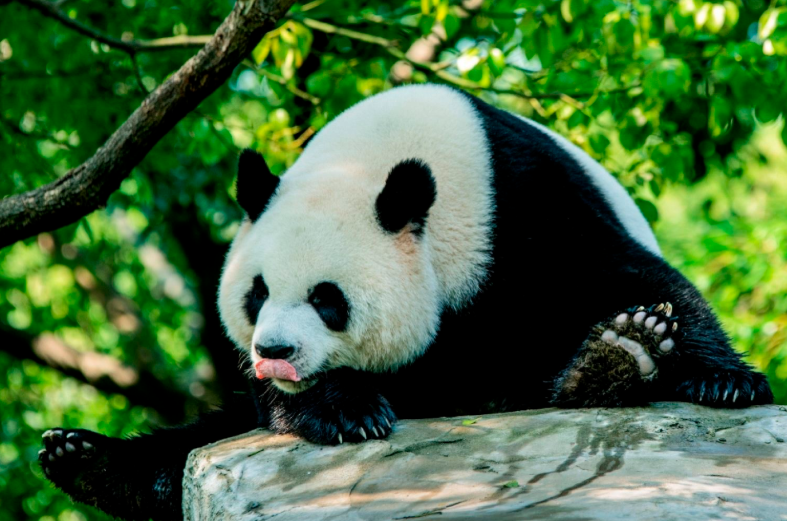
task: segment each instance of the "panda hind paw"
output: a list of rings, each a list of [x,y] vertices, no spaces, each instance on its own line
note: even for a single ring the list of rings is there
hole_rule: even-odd
[[[630,309],[617,315],[603,327],[600,339],[607,344],[619,347],[628,352],[637,362],[642,377],[651,377],[655,375],[656,367],[654,360],[672,353],[676,345],[673,336],[678,330],[678,317],[672,317],[673,308],[670,302],[646,308],[642,306]]]
[[[595,326],[573,360],[554,380],[551,401],[554,405],[566,407],[598,407],[639,405],[647,402],[650,396],[649,387],[658,375],[657,360],[673,353],[676,343],[673,336],[678,329],[677,318],[672,316],[673,308],[669,303],[656,305],[650,308],[638,307],[621,312]]]

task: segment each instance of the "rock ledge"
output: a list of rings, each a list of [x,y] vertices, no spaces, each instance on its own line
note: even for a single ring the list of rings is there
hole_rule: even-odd
[[[787,519],[787,406],[764,406],[741,410],[720,410],[680,403],[658,403],[646,408],[565,410],[547,409],[469,418],[450,418],[401,422],[390,439],[335,447],[315,446],[294,437],[275,435],[259,430],[195,450],[190,455],[184,476],[184,518],[193,521],[242,520],[394,520],[423,518],[519,520],[524,519],[572,520],[691,519]]]

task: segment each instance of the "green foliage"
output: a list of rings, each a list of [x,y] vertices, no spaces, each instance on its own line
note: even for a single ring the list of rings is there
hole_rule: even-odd
[[[234,160],[238,149],[250,146],[264,153],[275,173],[294,163],[308,138],[348,106],[394,85],[391,70],[404,64],[408,81],[449,82],[556,129],[603,163],[626,186],[657,231],[668,259],[683,269],[710,299],[738,346],[756,366],[767,371],[781,404],[787,401],[787,247],[784,243],[787,201],[785,176],[787,128],[780,120],[787,94],[787,5],[785,0],[714,1],[487,0],[471,11],[455,0],[413,0],[401,3],[316,0],[296,6],[289,17],[263,39],[232,79],[171,131],[111,197],[107,209],[50,234],[44,234],[0,251],[0,324],[34,335],[52,333],[78,351],[102,353],[147,370],[199,400],[210,396],[221,371],[204,336],[217,322],[212,295],[224,249],[237,229],[240,214],[233,202]],[[0,195],[22,192],[52,181],[88,158],[154,87],[175,71],[194,51],[177,50],[136,55],[136,65],[127,54],[90,40],[14,2],[0,8]],[[0,346],[0,519],[105,519],[90,508],[74,505],[44,482],[35,462],[41,430],[54,425],[83,426],[118,436],[162,420],[155,410],[137,407],[121,396],[107,396],[51,370],[4,355]],[[101,2],[70,0],[62,4],[68,15],[113,36],[142,39],[211,33],[233,6],[231,0],[180,0]],[[435,48],[429,63],[398,64],[411,45],[425,35]]]

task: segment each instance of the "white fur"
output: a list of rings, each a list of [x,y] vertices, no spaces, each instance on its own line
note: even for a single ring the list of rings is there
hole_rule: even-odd
[[[253,356],[253,339],[278,337],[308,353],[291,362],[304,378],[320,368],[344,366],[374,370],[392,369],[419,356],[434,338],[443,307],[462,308],[477,293],[489,263],[490,225],[493,209],[490,157],[483,131],[470,104],[458,93],[439,86],[415,86],[391,90],[352,107],[321,131],[282,178],[278,192],[256,224],[244,222],[229,252],[222,277],[218,303],[226,328],[239,347]],[[419,158],[428,164],[437,183],[437,199],[430,211],[425,233],[419,240],[407,231],[393,237],[378,226],[373,207],[392,167],[407,158]],[[351,306],[349,327],[342,334],[329,331],[305,304],[309,290],[322,281],[334,282],[344,291]],[[270,292],[255,329],[244,315],[243,300],[255,275],[262,273]]]
[[[579,147],[561,135],[538,123],[523,117],[518,116],[524,121],[551,137],[555,143],[569,153],[585,172],[597,189],[601,191],[620,221],[631,237],[652,253],[661,256],[661,252],[654,234],[647,221],[631,197],[619,182],[602,166]]]

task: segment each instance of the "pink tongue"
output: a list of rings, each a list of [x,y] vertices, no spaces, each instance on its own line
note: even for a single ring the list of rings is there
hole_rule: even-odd
[[[300,381],[301,379],[298,375],[296,370],[292,365],[285,361],[280,359],[262,359],[255,364],[256,376],[258,379],[262,379],[266,377],[271,377],[296,382]]]

